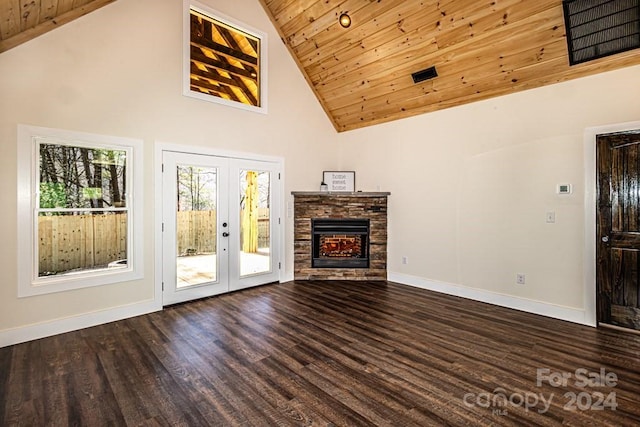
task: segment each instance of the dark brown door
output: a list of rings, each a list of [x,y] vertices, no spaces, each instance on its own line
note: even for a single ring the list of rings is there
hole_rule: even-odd
[[[598,181],[597,224],[597,301],[599,322],[640,330],[640,145],[640,132],[603,135],[597,136],[597,177]]]

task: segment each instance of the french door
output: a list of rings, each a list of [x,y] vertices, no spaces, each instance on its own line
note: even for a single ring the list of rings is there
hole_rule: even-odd
[[[163,233],[162,257],[163,305],[178,303],[277,281],[279,277],[279,221],[278,216],[279,196],[279,163],[168,151],[163,151],[162,207]]]

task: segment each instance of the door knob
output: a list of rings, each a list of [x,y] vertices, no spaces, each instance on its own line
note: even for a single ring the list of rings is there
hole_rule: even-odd
[[[601,241],[605,243],[609,242],[609,236],[603,236],[601,240],[603,240]]]
[[[228,237],[229,235],[229,233],[227,232],[223,232],[222,235],[224,237]]]

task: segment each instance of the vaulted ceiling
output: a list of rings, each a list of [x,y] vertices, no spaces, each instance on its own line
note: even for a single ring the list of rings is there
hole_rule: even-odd
[[[22,44],[63,24],[70,22],[116,0],[0,0],[0,53]]]
[[[263,6],[324,109],[339,132],[403,118],[640,63],[640,50],[634,50],[571,66],[569,62],[561,0],[259,0]],[[116,0],[0,0],[0,53],[97,9]],[[411,74],[432,66],[436,67],[437,77],[415,84]],[[338,23],[341,13],[348,13],[353,21],[348,29]]]
[[[640,63],[640,50],[634,50],[573,66],[569,65],[562,4],[560,0],[260,0],[317,97],[338,131],[345,131],[524,90]],[[411,74],[435,65],[438,77],[415,85]],[[353,22],[349,28],[342,28],[338,21],[341,14],[347,12]]]

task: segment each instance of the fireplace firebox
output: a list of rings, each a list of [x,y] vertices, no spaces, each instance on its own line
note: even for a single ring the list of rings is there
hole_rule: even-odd
[[[369,234],[370,228],[369,219],[362,219],[314,218],[312,222],[312,268],[369,268]]]

